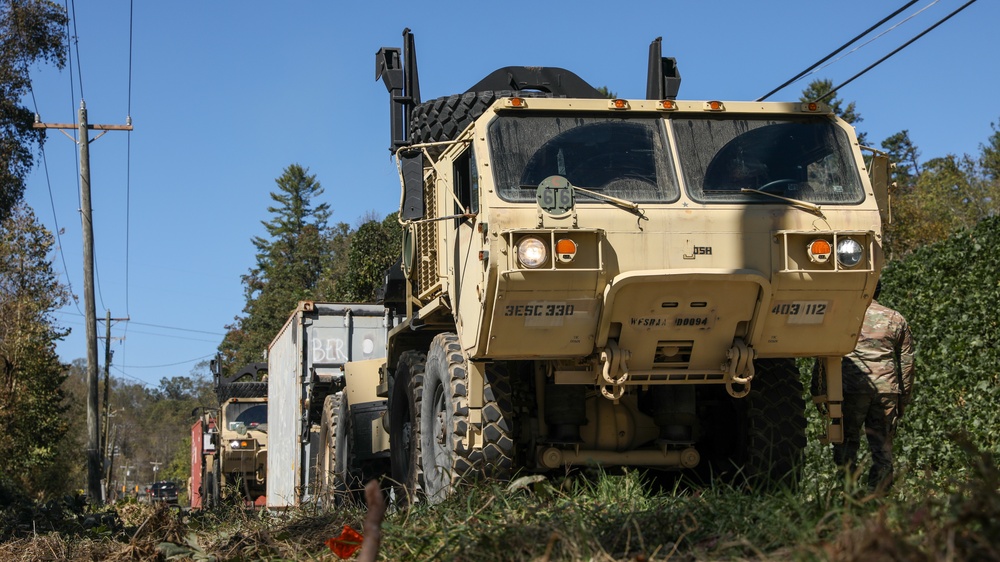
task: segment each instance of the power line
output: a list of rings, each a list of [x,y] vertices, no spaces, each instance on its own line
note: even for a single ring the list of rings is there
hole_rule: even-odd
[[[137,322],[133,321],[132,323],[142,326],[153,327],[159,328],[176,330],[188,332],[207,334],[210,335],[225,336],[224,333],[213,332],[200,330],[191,329],[174,327],[162,325]]]
[[[55,228],[55,235],[57,242],[57,247],[63,267],[67,285],[70,295],[73,295],[72,282],[69,275],[69,269],[66,262],[65,254],[61,238],[62,230],[59,225],[55,206],[54,195],[52,189],[51,178],[48,166],[46,151],[42,142],[40,148],[50,202]],[[28,83],[29,90],[37,119],[39,114],[37,101],[30,79]],[[73,298],[73,303],[82,316],[84,312],[80,311],[78,299]]]
[[[129,316],[129,272],[130,261],[129,257],[130,235],[130,190],[131,168],[131,131],[127,134],[126,157],[126,225],[125,248],[125,286],[126,316]],[[134,0],[130,2],[129,21],[129,46],[127,112],[127,122],[131,124],[132,66],[133,44],[133,28]],[[128,327],[126,324],[126,333]]]
[[[185,328],[163,325],[159,324],[145,323],[132,320],[129,320],[129,323],[141,326],[151,327],[188,332],[219,336],[225,336],[224,333]],[[72,315],[73,313],[62,311],[55,311],[58,313]]]
[[[814,73],[827,67],[832,65],[875,41],[916,17],[936,4],[941,0],[933,0],[932,2],[908,16],[898,23],[895,24],[884,31],[841,56],[817,68]]]
[[[147,369],[169,367],[192,363],[216,356],[215,351],[213,353],[192,359],[169,364],[141,366],[131,365],[123,365],[123,367],[127,367],[131,369]]]
[[[794,77],[784,83],[770,92],[759,98],[755,101],[763,101],[775,93],[783,89],[792,83],[798,80],[805,75],[840,52],[886,22],[917,2],[919,0],[911,0],[901,7],[846,43]]]
[[[975,2],[977,0],[969,0],[969,1],[899,47],[839,85],[833,88],[828,92],[812,101],[820,101],[832,95],[841,89],[894,55],[910,45],[937,27]]]
[[[76,49],[77,70],[78,70],[80,90],[80,99],[85,99],[84,92],[82,74],[82,67],[80,60],[79,38],[76,26],[77,24],[77,19],[75,13],[75,0],[72,3],[73,40],[72,42],[75,43]],[[70,67],[72,67],[72,58],[70,58]]]

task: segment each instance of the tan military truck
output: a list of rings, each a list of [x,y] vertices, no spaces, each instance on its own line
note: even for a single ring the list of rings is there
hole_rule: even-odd
[[[216,393],[219,400],[218,418],[210,414],[203,427],[212,428],[203,439],[211,446],[203,446],[204,456],[201,463],[201,497],[203,505],[217,505],[220,500],[234,499],[239,503],[259,506],[264,504],[266,489],[268,433],[268,388],[266,378],[268,363],[253,363],[245,366],[232,377],[221,376],[219,361],[213,360],[211,366],[216,385]]]
[[[392,477],[405,492],[440,502],[460,480],[480,475],[507,478],[517,471],[543,471],[590,464],[728,472],[756,482],[788,483],[796,480],[805,440],[804,393],[793,358],[818,356],[827,368],[828,440],[840,440],[840,357],[852,350],[882,267],[881,224],[886,198],[886,158],[876,153],[866,161],[853,129],[822,104],[676,100],[680,78],[674,60],[660,56],[660,39],[650,45],[646,99],[610,99],[572,73],[559,68],[509,67],[496,71],[463,94],[420,103],[412,34],[404,32],[405,49],[383,48],[377,55],[377,73],[391,93],[393,145],[401,177],[402,293],[386,301],[406,318],[389,332],[386,359],[345,365],[347,389],[375,387],[386,403],[388,442],[352,443],[353,448],[390,448]]]

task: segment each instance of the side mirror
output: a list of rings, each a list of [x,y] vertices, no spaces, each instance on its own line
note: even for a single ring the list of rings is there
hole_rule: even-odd
[[[875,197],[882,221],[887,224],[891,222],[891,205],[889,193],[890,183],[890,171],[893,166],[886,153],[873,150],[869,170],[869,178],[871,182]]]
[[[402,182],[402,198],[400,212],[401,220],[415,220],[424,218],[424,209],[423,152],[419,150],[403,150],[398,153]]]

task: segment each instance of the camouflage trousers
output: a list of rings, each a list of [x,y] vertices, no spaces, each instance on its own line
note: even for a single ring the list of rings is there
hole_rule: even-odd
[[[888,490],[892,486],[893,478],[893,443],[900,415],[899,410],[899,396],[895,394],[844,394],[843,419],[844,443],[833,445],[833,457],[836,465],[849,470],[852,475],[857,473],[857,457],[862,429],[866,435],[872,459],[872,465],[868,473],[867,488],[871,492]]]

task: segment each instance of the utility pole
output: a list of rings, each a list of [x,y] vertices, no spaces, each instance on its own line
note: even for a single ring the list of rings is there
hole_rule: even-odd
[[[87,347],[88,418],[88,448],[87,452],[88,478],[88,497],[91,504],[102,504],[100,430],[98,386],[96,316],[94,281],[93,233],[91,197],[89,145],[89,130],[94,129],[103,131],[93,139],[95,141],[110,130],[132,130],[131,120],[128,116],[126,125],[88,125],[85,102],[81,100],[78,124],[49,124],[37,122],[37,117],[34,128],[77,129],[80,152],[81,194],[81,216],[83,230],[84,292]]]
[[[109,438],[110,430],[111,413],[110,404],[110,366],[113,354],[110,345],[113,338],[110,335],[111,325],[111,321],[126,321],[130,318],[112,318],[110,310],[106,310],[105,351],[104,376],[104,423],[103,442],[101,448],[104,462],[106,463],[105,472],[106,475],[102,489],[108,490],[111,480],[113,461],[113,457],[110,453],[111,449],[111,443]]]

